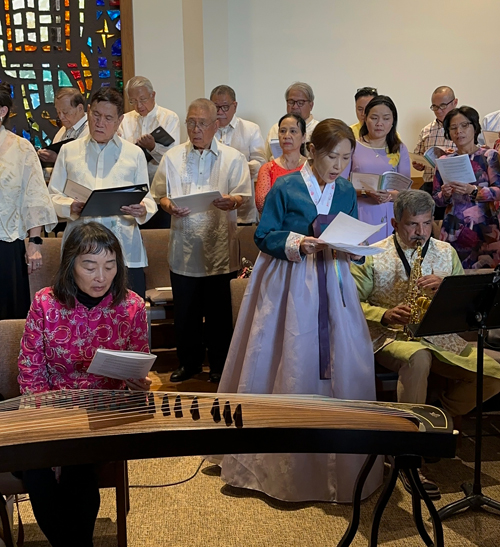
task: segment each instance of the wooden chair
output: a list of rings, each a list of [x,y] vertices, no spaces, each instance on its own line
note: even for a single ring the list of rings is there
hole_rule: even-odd
[[[0,393],[6,400],[20,395],[19,386],[17,381],[18,371],[17,365],[21,340],[24,330],[25,320],[1,320],[0,325],[0,364]],[[117,526],[118,547],[127,547],[127,537],[126,520],[130,505],[129,498],[127,461],[119,461],[106,464],[101,469],[99,479],[99,488],[105,488],[112,487],[116,488]],[[26,493],[23,482],[10,473],[0,473],[0,492],[6,496]]]
[[[239,250],[239,258],[240,264],[243,257],[255,264],[255,262],[259,253],[259,250],[254,240],[254,235],[256,230],[256,226],[239,226],[237,230],[237,235]]]
[[[42,249],[43,265],[41,269],[34,272],[29,276],[30,291],[32,301],[37,291],[38,291],[53,284],[54,277],[59,267],[61,260],[61,245],[62,239],[55,237],[45,237],[43,241]]]
[[[235,326],[242,300],[244,294],[250,278],[238,278],[230,280],[231,304],[232,308],[232,312],[233,328]]]

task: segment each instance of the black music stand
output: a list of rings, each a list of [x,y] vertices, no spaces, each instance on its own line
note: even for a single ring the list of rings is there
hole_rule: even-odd
[[[481,481],[482,420],[484,355],[484,341],[488,330],[500,327],[500,269],[498,265],[493,273],[472,275],[452,276],[445,278],[438,290],[421,324],[409,326],[411,331],[415,337],[471,331],[478,331],[477,352],[476,427],[474,477],[474,484],[464,483],[461,487],[465,494],[465,497],[442,508],[437,512],[442,520],[463,509],[479,509],[484,506],[500,510],[500,503],[482,494]]]

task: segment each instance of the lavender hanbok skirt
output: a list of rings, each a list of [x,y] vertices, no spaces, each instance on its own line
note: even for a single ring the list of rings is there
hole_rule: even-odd
[[[368,329],[360,304],[355,284],[349,270],[349,261],[343,253],[339,253],[336,263],[329,251],[325,264],[328,297],[331,367],[331,380],[320,380],[318,338],[318,281],[315,256],[309,255],[300,264],[277,259],[263,253],[259,255],[244,296],[218,392],[296,394],[314,394],[344,399],[375,400],[374,356]],[[231,485],[261,491],[275,498],[287,501],[322,501],[351,502],[355,480],[365,459],[365,455],[335,454],[260,454],[256,455],[229,455],[222,458],[222,479]],[[363,497],[370,495],[382,482],[383,463],[379,457],[365,485]]]

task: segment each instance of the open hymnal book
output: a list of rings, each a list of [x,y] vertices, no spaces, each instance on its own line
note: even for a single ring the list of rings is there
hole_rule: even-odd
[[[497,131],[484,131],[483,129],[482,134],[484,139],[485,145],[489,148],[494,148],[494,145],[496,141],[500,138],[500,133]]]
[[[410,152],[409,154],[411,162],[415,162],[424,165],[425,167],[429,167],[433,168],[435,167],[425,156]]]
[[[424,152],[424,157],[431,166],[431,167],[435,168],[437,159],[444,155],[448,154],[447,149],[439,146],[432,146]]]
[[[398,191],[407,190],[412,184],[412,180],[409,178],[396,172],[388,171],[381,175],[352,172],[351,175],[351,182],[355,189],[367,191],[394,190]]]
[[[279,139],[275,138],[277,139],[270,139],[270,147],[273,158],[276,159],[282,155],[282,150],[279,143]]]
[[[441,176],[443,183],[475,183],[476,179],[469,156],[466,154],[465,154],[437,159],[437,168]]]
[[[220,191],[209,191],[211,192],[206,192],[191,194],[170,198],[175,207],[184,208],[188,208],[191,214],[205,212],[211,209],[216,209],[212,202],[223,197]]]
[[[146,377],[156,359],[156,355],[148,353],[131,351],[119,351],[103,349],[98,348],[96,352],[87,372],[93,374],[121,380],[134,379],[141,379]]]
[[[371,225],[360,221],[342,212],[340,212],[321,234],[320,239],[326,243],[333,249],[344,252],[362,256],[368,256],[384,252],[384,250],[375,246],[362,245],[361,243],[385,226],[385,223],[378,225]]]

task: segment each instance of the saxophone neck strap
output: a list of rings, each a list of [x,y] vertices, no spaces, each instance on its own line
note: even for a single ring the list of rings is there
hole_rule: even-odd
[[[403,264],[405,270],[407,274],[408,278],[410,278],[411,271],[411,267],[397,239],[396,234],[394,234],[393,237],[395,246],[398,254]],[[423,247],[421,256],[423,261],[428,250],[431,238],[430,237]]]

